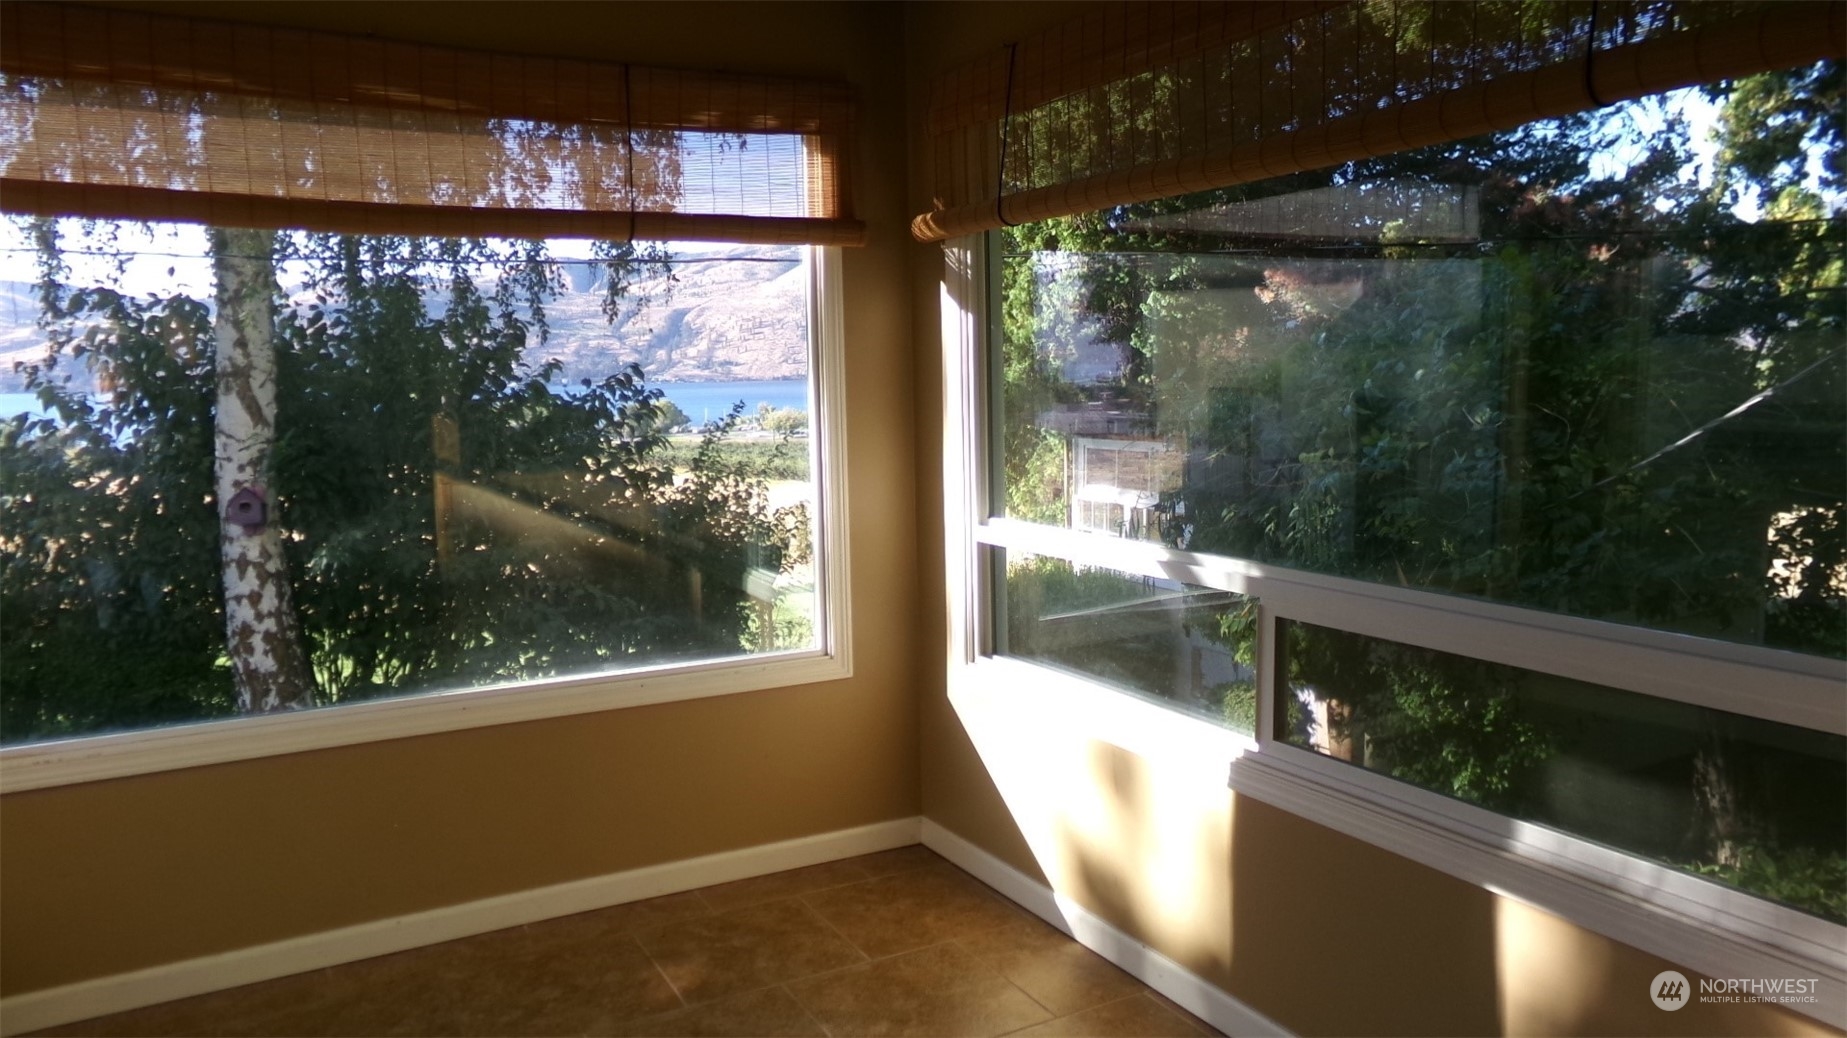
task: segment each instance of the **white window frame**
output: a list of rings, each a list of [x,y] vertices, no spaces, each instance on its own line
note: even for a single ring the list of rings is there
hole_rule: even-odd
[[[810,458],[817,505],[813,518],[817,603],[814,648],[642,667],[601,673],[431,692],[283,714],[257,715],[0,747],[0,792],[7,793],[392,739],[838,680],[853,675],[849,574],[841,249],[809,246],[804,260],[808,271]]]
[[[950,697],[995,705],[1026,697],[1048,697],[1037,716],[1056,715],[1091,738],[1172,762],[1177,754],[1230,789],[1715,978],[1815,978],[1817,1001],[1787,1007],[1832,1025],[1847,1016],[1847,927],[1552,828],[1514,819],[1273,739],[1277,620],[1301,621],[1840,735],[1847,732],[1847,664],[1802,654],[1706,639],[1359,581],[996,517],[989,497],[994,456],[985,421],[991,395],[988,341],[996,335],[987,238],[967,236],[944,246],[945,495],[951,635]],[[1249,738],[1062,670],[993,655],[990,554],[996,550],[1027,553],[1245,594],[1256,599],[1259,615],[1257,736]]]

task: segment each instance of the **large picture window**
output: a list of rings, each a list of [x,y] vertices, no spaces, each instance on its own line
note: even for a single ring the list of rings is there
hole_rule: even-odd
[[[1251,736],[1252,790],[1402,851],[1427,830],[1467,835],[1487,864],[1462,866],[1452,843],[1419,859],[1501,887],[1510,851],[1707,927],[1781,948],[1836,979],[1847,886],[1847,524],[1847,141],[1838,112],[1842,64],[1833,60],[1630,100],[1503,131],[1202,192],[1008,226],[982,238],[986,347],[966,372],[979,422],[970,426],[975,673],[1047,667]],[[1664,952],[1650,921],[1620,933]],[[1241,665],[1252,666],[1254,710],[1246,707]],[[1390,815],[1376,823],[1340,803]]]
[[[0,447],[5,552],[0,737],[12,743],[442,690],[821,648],[814,526],[819,513],[808,419],[813,395],[808,252],[796,246],[658,246],[209,230],[193,226],[62,220],[12,223],[0,333],[12,359]]]
[[[838,247],[864,240],[850,203],[853,96],[846,84],[505,54],[66,4],[23,2],[0,7],[0,386],[0,764],[9,789],[839,677],[848,671],[840,496]]]

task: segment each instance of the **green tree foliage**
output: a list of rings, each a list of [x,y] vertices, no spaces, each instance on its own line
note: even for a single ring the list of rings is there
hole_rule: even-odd
[[[11,418],[0,427],[0,658],[4,663],[4,695],[0,697],[0,732],[9,740],[70,734],[98,727],[127,727],[231,713],[234,690],[224,656],[212,466],[212,317],[205,302],[182,296],[134,300],[105,289],[67,289],[53,227],[47,221],[33,228],[40,246],[41,323],[53,348],[46,363],[26,373],[51,414],[42,418]],[[96,406],[58,381],[58,364],[89,364],[126,390],[112,406]]]
[[[1050,556],[1020,555],[1007,558],[1004,591],[1006,621],[1001,652],[1063,667],[1209,718],[1246,733],[1255,732],[1256,710],[1254,675],[1257,617],[1254,601],[1235,594],[1194,589],[1179,591],[1138,576],[1079,566]],[[1227,645],[1237,678],[1207,686],[1196,650],[1201,647],[1194,634],[1205,633]],[[1194,681],[1176,680],[1176,671],[1195,670]]]
[[[673,433],[684,429],[691,425],[691,419],[678,404],[664,398],[658,401],[658,429],[665,433]]]
[[[637,367],[567,386],[544,354],[546,304],[560,284],[542,243],[297,234],[284,237],[278,255],[291,293],[277,320],[280,397],[271,520],[282,527],[297,612],[320,704],[752,649],[752,572],[774,577],[808,555],[806,510],[769,508],[761,476],[721,453],[738,413],[708,428],[677,479],[663,449],[673,413]],[[0,496],[3,500],[0,642],[6,677],[0,719],[7,742],[224,715],[233,709],[217,582],[217,506],[212,493],[213,322],[207,302],[182,295],[134,298],[112,288],[69,284],[54,225],[40,223],[42,319],[52,358],[25,374],[48,411],[0,426]],[[73,365],[88,365],[104,391],[94,397],[61,377]],[[612,285],[631,277],[635,257],[608,253]]]
[[[793,408],[771,409],[762,417],[761,424],[764,430],[779,436],[788,437],[806,434],[808,427],[807,415],[805,411]]]
[[[727,438],[718,445],[718,459],[769,481],[806,481],[811,477],[808,453],[790,441],[767,441],[753,439]],[[657,457],[664,462],[683,470],[690,465],[699,444],[699,437],[675,436]]]
[[[1837,657],[1847,655],[1847,270],[1847,162],[1839,61],[1717,85],[1706,93],[1719,108],[1710,177],[1700,180],[1685,107],[1655,99],[1460,142],[1196,196],[1048,221],[1003,232],[1000,440],[1008,515],[1064,525],[1069,485],[1056,418],[1085,408],[1113,410],[1186,457],[1185,480],[1165,496],[1162,535],[1171,545],[1339,575]],[[1547,765],[1584,741],[1522,678],[1473,661],[1328,631],[1284,660],[1289,737],[1340,744],[1351,758],[1429,788],[1515,814],[1536,810]],[[1663,771],[1684,789],[1685,827],[1648,852],[1693,863],[1814,911],[1839,912],[1807,891],[1847,863],[1838,819],[1780,825],[1775,757],[1717,729],[1688,735]],[[1300,245],[1237,228],[1238,207],[1316,193],[1352,204],[1352,238]],[[1447,238],[1417,232],[1421,210],[1455,198],[1480,217],[1473,234]],[[1079,345],[1094,358],[1115,352],[1105,376],[1070,375]],[[1231,647],[1245,643],[1234,621],[1199,628]],[[1294,691],[1328,705],[1317,721]]]

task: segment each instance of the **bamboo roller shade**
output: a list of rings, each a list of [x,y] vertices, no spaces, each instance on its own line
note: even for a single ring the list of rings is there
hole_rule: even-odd
[[[11,213],[149,219],[369,233],[860,244],[865,228],[852,214],[846,173],[855,106],[846,85],[458,50],[342,35],[50,3],[8,2],[0,10],[0,209]]]
[[[934,241],[1009,225],[1245,183],[1495,131],[1669,90],[1847,55],[1847,4],[1839,0],[1602,0],[1593,3],[1546,0],[1351,0],[1347,2],[1219,3],[1116,3],[945,74],[933,86],[929,117],[933,208],[911,222],[916,239]]]

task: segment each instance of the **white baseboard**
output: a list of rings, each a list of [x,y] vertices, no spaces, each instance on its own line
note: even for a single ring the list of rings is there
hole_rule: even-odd
[[[922,822],[921,834],[924,845],[1132,975],[1225,1034],[1242,1037],[1291,1035],[1287,1029],[1159,952],[1122,931],[1064,895],[1060,895],[972,843],[926,818]]]
[[[574,881],[470,902],[22,994],[0,1000],[0,1035],[12,1035],[542,920],[918,843],[921,819],[910,817]]]

